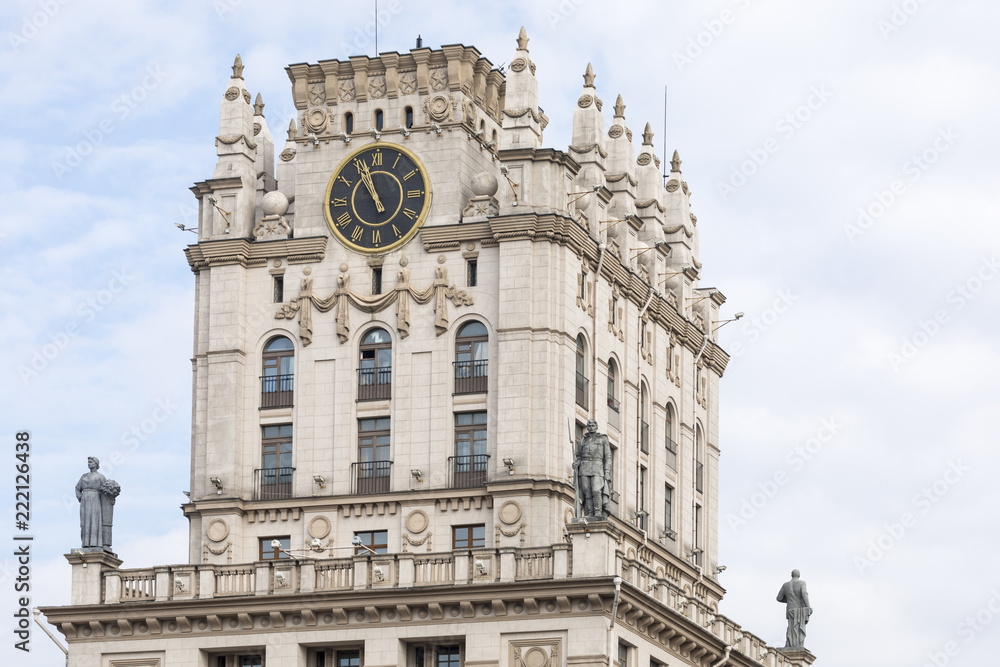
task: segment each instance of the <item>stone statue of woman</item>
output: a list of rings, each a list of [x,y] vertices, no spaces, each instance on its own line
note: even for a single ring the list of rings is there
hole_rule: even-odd
[[[88,464],[89,472],[81,476],[76,486],[76,496],[80,504],[81,541],[83,548],[102,549],[103,543],[102,506],[101,489],[106,480],[105,476],[97,471],[99,467],[99,460],[95,457],[88,457]]]

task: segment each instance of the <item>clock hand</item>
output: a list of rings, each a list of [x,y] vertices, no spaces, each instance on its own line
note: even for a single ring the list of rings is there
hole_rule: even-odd
[[[361,176],[376,205],[376,210],[381,213],[385,211],[385,207],[381,202],[375,187],[368,166],[362,162],[361,165],[362,169]]]

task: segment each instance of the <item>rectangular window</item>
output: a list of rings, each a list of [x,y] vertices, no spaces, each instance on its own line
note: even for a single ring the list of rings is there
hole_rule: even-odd
[[[453,460],[453,488],[472,488],[486,485],[487,479],[487,413],[484,411],[471,413],[455,413],[455,438],[456,454]]]
[[[485,547],[485,524],[477,524],[479,525],[454,526],[452,530],[453,534],[453,549],[465,549]]]
[[[628,662],[629,646],[623,642],[619,642],[618,647],[618,654],[617,667],[628,667]]]
[[[696,505],[694,509],[694,515],[693,519],[694,525],[694,563],[699,566],[702,564],[702,547],[701,510],[702,510],[701,506]]]
[[[382,267],[373,267],[372,272],[372,295],[378,295],[382,293]]]
[[[262,426],[262,444],[261,467],[257,472],[255,482],[255,500],[283,499],[292,497],[292,480],[294,469],[292,465],[292,424],[287,424]]]
[[[639,466],[637,485],[637,499],[636,526],[641,530],[646,530],[647,520],[645,507],[646,483],[647,469],[643,466]]]
[[[358,462],[354,464],[355,470],[355,494],[383,493],[388,491],[391,471],[390,448],[391,431],[390,426],[391,421],[389,417],[359,420],[359,453]]]
[[[379,554],[383,554],[387,553],[387,530],[379,531],[355,531],[354,536],[360,539],[362,545]],[[358,545],[355,549],[355,555],[361,555],[371,553],[366,549]]]
[[[273,300],[275,303],[279,303],[283,302],[283,276],[274,276],[273,285]]]
[[[436,647],[436,667],[460,667],[461,663],[460,648],[458,645],[445,645]]]
[[[664,514],[664,526],[665,532],[669,533],[672,532],[673,494],[673,489],[668,483],[665,487]]]
[[[216,667],[264,667],[263,657],[261,654],[245,655],[229,654],[227,655],[218,655],[213,658],[214,662],[209,662]]]
[[[467,286],[474,287],[478,285],[478,272],[477,259],[469,259],[467,262]]]
[[[270,537],[259,538],[259,560],[276,560],[289,558],[287,551],[291,548],[289,536],[274,536]],[[276,540],[279,544],[280,548],[271,545]]]
[[[336,667],[361,667],[361,650],[345,650],[336,652]]]

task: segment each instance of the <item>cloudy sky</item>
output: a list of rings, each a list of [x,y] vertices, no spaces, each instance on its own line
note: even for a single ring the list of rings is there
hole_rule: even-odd
[[[995,663],[1000,638],[1000,575],[990,568],[1000,545],[996,514],[998,357],[995,329],[1000,298],[1000,212],[996,192],[1000,72],[995,37],[1000,8],[995,2],[904,0],[728,0],[698,3],[511,0],[501,3],[383,0],[378,50],[406,51],[420,33],[426,46],[471,43],[496,64],[511,60],[517,30],[525,25],[540,84],[540,103],[551,120],[544,143],[565,150],[586,63],[592,61],[603,100],[622,94],[634,132],[650,121],[662,146],[664,85],[669,87],[667,146],[679,150],[699,223],[704,281],[729,297],[723,315],[747,314],[722,330],[723,345],[734,355],[722,383],[720,540],[726,613],[773,644],[784,644],[783,608],[773,598],[793,566],[802,569],[815,609],[806,644],[824,665],[979,665]],[[181,250],[195,239],[173,223],[195,226],[190,185],[211,176],[219,105],[236,52],[242,55],[248,89],[263,94],[268,122],[279,143],[292,109],[285,64],[373,53],[371,2],[329,2],[288,9],[253,0],[83,3],[67,0],[6,1],[0,11],[0,151],[0,218],[3,428],[11,480],[16,431],[32,432],[33,605],[68,603],[70,570],[62,555],[78,543],[78,510],[72,489],[92,453],[125,489],[116,510],[116,550],[130,568],[186,560],[186,523],[179,510],[188,481],[193,280]],[[13,558],[0,556],[0,598],[5,619],[13,608]],[[30,665],[61,664],[59,651],[36,629]],[[29,664],[4,636],[4,664]],[[9,481],[8,539],[13,536],[13,489]]]

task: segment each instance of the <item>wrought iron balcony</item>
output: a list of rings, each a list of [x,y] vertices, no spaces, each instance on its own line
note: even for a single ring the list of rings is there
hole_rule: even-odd
[[[263,409],[289,407],[293,406],[293,393],[294,375],[288,374],[286,375],[266,375],[260,377],[261,385],[261,400],[260,407]]]
[[[583,408],[588,409],[588,391],[589,381],[582,373],[578,372],[576,374],[576,404]]]
[[[362,401],[391,399],[391,367],[376,367],[358,369],[358,400]]]
[[[274,468],[254,469],[254,500],[271,500],[291,498],[293,493],[293,474],[296,468],[288,467]]]
[[[369,461],[352,463],[352,494],[359,495],[385,493],[390,490],[391,472],[392,461]]]
[[[472,488],[486,486],[487,480],[489,455],[466,455],[448,457],[448,467],[451,478],[449,484],[449,488]]]
[[[455,394],[464,394],[487,393],[488,389],[488,360],[476,360],[472,361],[454,361],[455,381]]]

